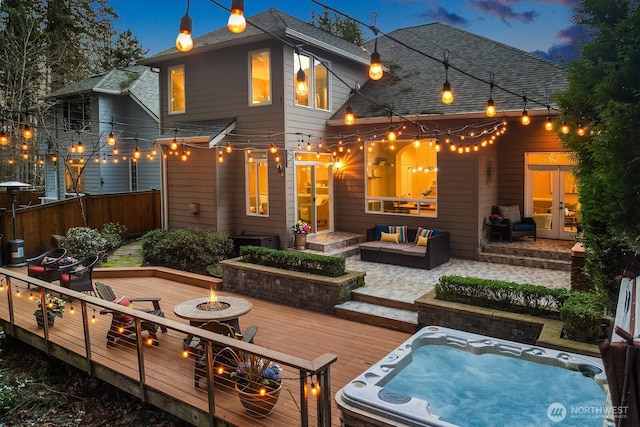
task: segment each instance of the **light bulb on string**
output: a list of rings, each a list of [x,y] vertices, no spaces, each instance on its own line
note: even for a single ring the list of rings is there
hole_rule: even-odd
[[[181,19],[180,23],[179,34],[176,40],[176,48],[182,52],[186,52],[190,51],[193,47],[192,32],[192,20],[189,15],[189,10],[190,0],[187,0],[187,9],[185,15]]]
[[[246,20],[244,17],[244,0],[232,0],[231,7],[231,11],[230,15],[228,19],[227,27],[229,31],[235,34],[242,33],[246,28]]]

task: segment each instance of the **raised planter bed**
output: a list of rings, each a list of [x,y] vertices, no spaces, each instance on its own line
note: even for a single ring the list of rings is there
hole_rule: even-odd
[[[262,266],[241,261],[240,257],[219,262],[222,269],[222,286],[224,290],[273,301],[297,307],[325,313],[335,314],[335,305],[342,303],[350,299],[350,294],[352,290],[364,285],[365,272],[349,271],[340,277],[327,277]]]
[[[562,324],[561,320],[548,319],[453,302],[435,299],[435,289],[415,301],[418,313],[418,328],[430,325],[441,326],[518,342],[597,357],[601,357],[599,351],[595,344],[582,343],[561,338]]]

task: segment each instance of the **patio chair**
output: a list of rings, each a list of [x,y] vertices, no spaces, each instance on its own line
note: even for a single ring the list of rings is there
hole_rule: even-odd
[[[189,336],[183,341],[183,349],[194,355],[195,362],[194,377],[195,388],[199,388],[200,379],[206,377],[207,362],[205,346],[201,341],[199,337]],[[199,326],[202,329],[238,339],[247,342],[252,343],[258,329],[256,326],[250,326],[245,329],[244,333],[237,333],[232,325],[215,320],[211,320]],[[229,365],[235,370],[235,362],[228,356],[224,356],[224,347],[214,346],[213,350],[216,355],[216,363],[221,363],[228,367]]]
[[[69,289],[95,295],[95,291],[92,284],[92,272],[99,259],[96,255],[86,257],[82,260],[72,264],[61,266],[59,267],[60,285]]]
[[[534,241],[536,241],[537,228],[533,217],[523,217],[519,205],[512,205],[508,206],[496,206],[492,207],[492,213],[496,213],[500,215],[507,224],[507,237],[511,242],[515,238],[528,236],[533,237]]]
[[[30,258],[26,260],[28,268],[28,276],[36,278],[48,282],[59,280],[59,261],[66,256],[67,250],[63,248],[56,248],[47,251],[33,258]],[[30,288],[30,284],[28,284],[28,288]]]
[[[134,317],[111,310],[105,309],[100,311],[100,314],[112,314],[112,321],[107,336],[107,346],[114,346],[117,339],[121,339],[131,343],[135,343],[135,337],[136,329]],[[101,299],[116,303],[131,308],[133,303],[144,302],[152,302],[153,309],[141,309],[137,307],[135,308],[141,311],[161,317],[165,317],[159,305],[160,297],[152,297],[127,298],[123,295],[116,295],[112,288],[107,284],[100,282],[95,282],[95,291]],[[152,341],[153,345],[158,345],[157,335],[158,325],[152,322],[141,320],[141,329],[148,332],[149,337]],[[167,332],[167,327],[161,327],[162,332]]]

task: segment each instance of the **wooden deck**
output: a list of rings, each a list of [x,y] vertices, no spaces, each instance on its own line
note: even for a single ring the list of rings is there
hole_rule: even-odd
[[[340,413],[333,398],[337,391],[408,338],[410,334],[340,319],[335,316],[308,311],[255,298],[246,297],[253,305],[252,310],[240,318],[241,329],[253,324],[259,328],[254,344],[308,360],[315,359],[327,353],[337,355],[337,362],[331,365],[330,376],[332,409],[331,425],[340,426]],[[49,330],[50,345],[45,344],[44,349],[53,356],[66,360],[76,358],[80,366],[85,362],[81,359],[89,353],[92,363],[86,368],[97,376],[104,378],[111,374],[116,385],[138,396],[142,394],[136,383],[142,374],[138,370],[138,355],[135,345],[121,344],[110,348],[106,346],[106,335],[111,319],[111,315],[100,315],[89,303],[86,314],[89,319],[95,315],[98,322],[89,325],[90,343],[88,352],[85,345],[80,304],[75,303],[76,314],[71,315],[69,302],[64,317],[55,319],[55,326]],[[194,387],[194,361],[181,356],[184,333],[170,328],[168,332],[158,334],[159,346],[144,346],[142,352],[145,382],[153,391],[153,399],[147,390],[140,396],[153,403],[164,402],[158,406],[195,424],[203,425],[202,420],[190,419],[190,412],[179,403],[183,402],[207,412],[209,406],[204,379],[200,390]],[[138,277],[133,269],[122,269],[122,273],[114,275],[115,269],[109,269],[108,273],[97,272],[94,278],[111,285],[114,290],[130,297],[159,296],[166,318],[186,325],[187,321],[176,316],[172,311],[175,305],[189,299],[208,295],[205,282],[200,282],[196,276],[179,280],[154,276]],[[234,425],[269,426],[300,425],[299,398],[301,384],[298,371],[285,370],[283,374],[285,386],[273,413],[265,418],[253,418],[243,409],[234,391],[225,384],[216,384],[215,403],[215,415]],[[26,341],[42,342],[43,330],[37,329],[33,312],[36,306],[25,283],[12,278],[15,335]],[[8,327],[8,298],[5,291],[0,294],[0,320]],[[316,404],[311,396],[309,402],[310,424],[315,425]],[[218,294],[245,297],[220,290]],[[15,285],[20,289],[21,295],[17,297]],[[12,274],[19,269],[11,269]]]

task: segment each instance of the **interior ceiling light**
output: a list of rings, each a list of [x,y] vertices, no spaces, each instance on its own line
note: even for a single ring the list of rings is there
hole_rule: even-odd
[[[191,50],[193,46],[193,41],[191,36],[192,32],[192,20],[187,12],[189,12],[190,0],[187,0],[187,7],[185,15],[181,18],[180,25],[179,34],[176,40],[176,48],[183,52],[187,52]]]
[[[448,60],[449,56],[449,52],[445,50],[444,54],[445,80],[442,91],[441,99],[444,104],[450,104],[453,102],[454,98],[450,83],[448,81],[448,72],[449,64]]]
[[[246,28],[246,21],[243,14],[244,12],[244,0],[232,0],[231,7],[231,13],[228,20],[227,27],[232,33],[237,34],[242,33]]]

